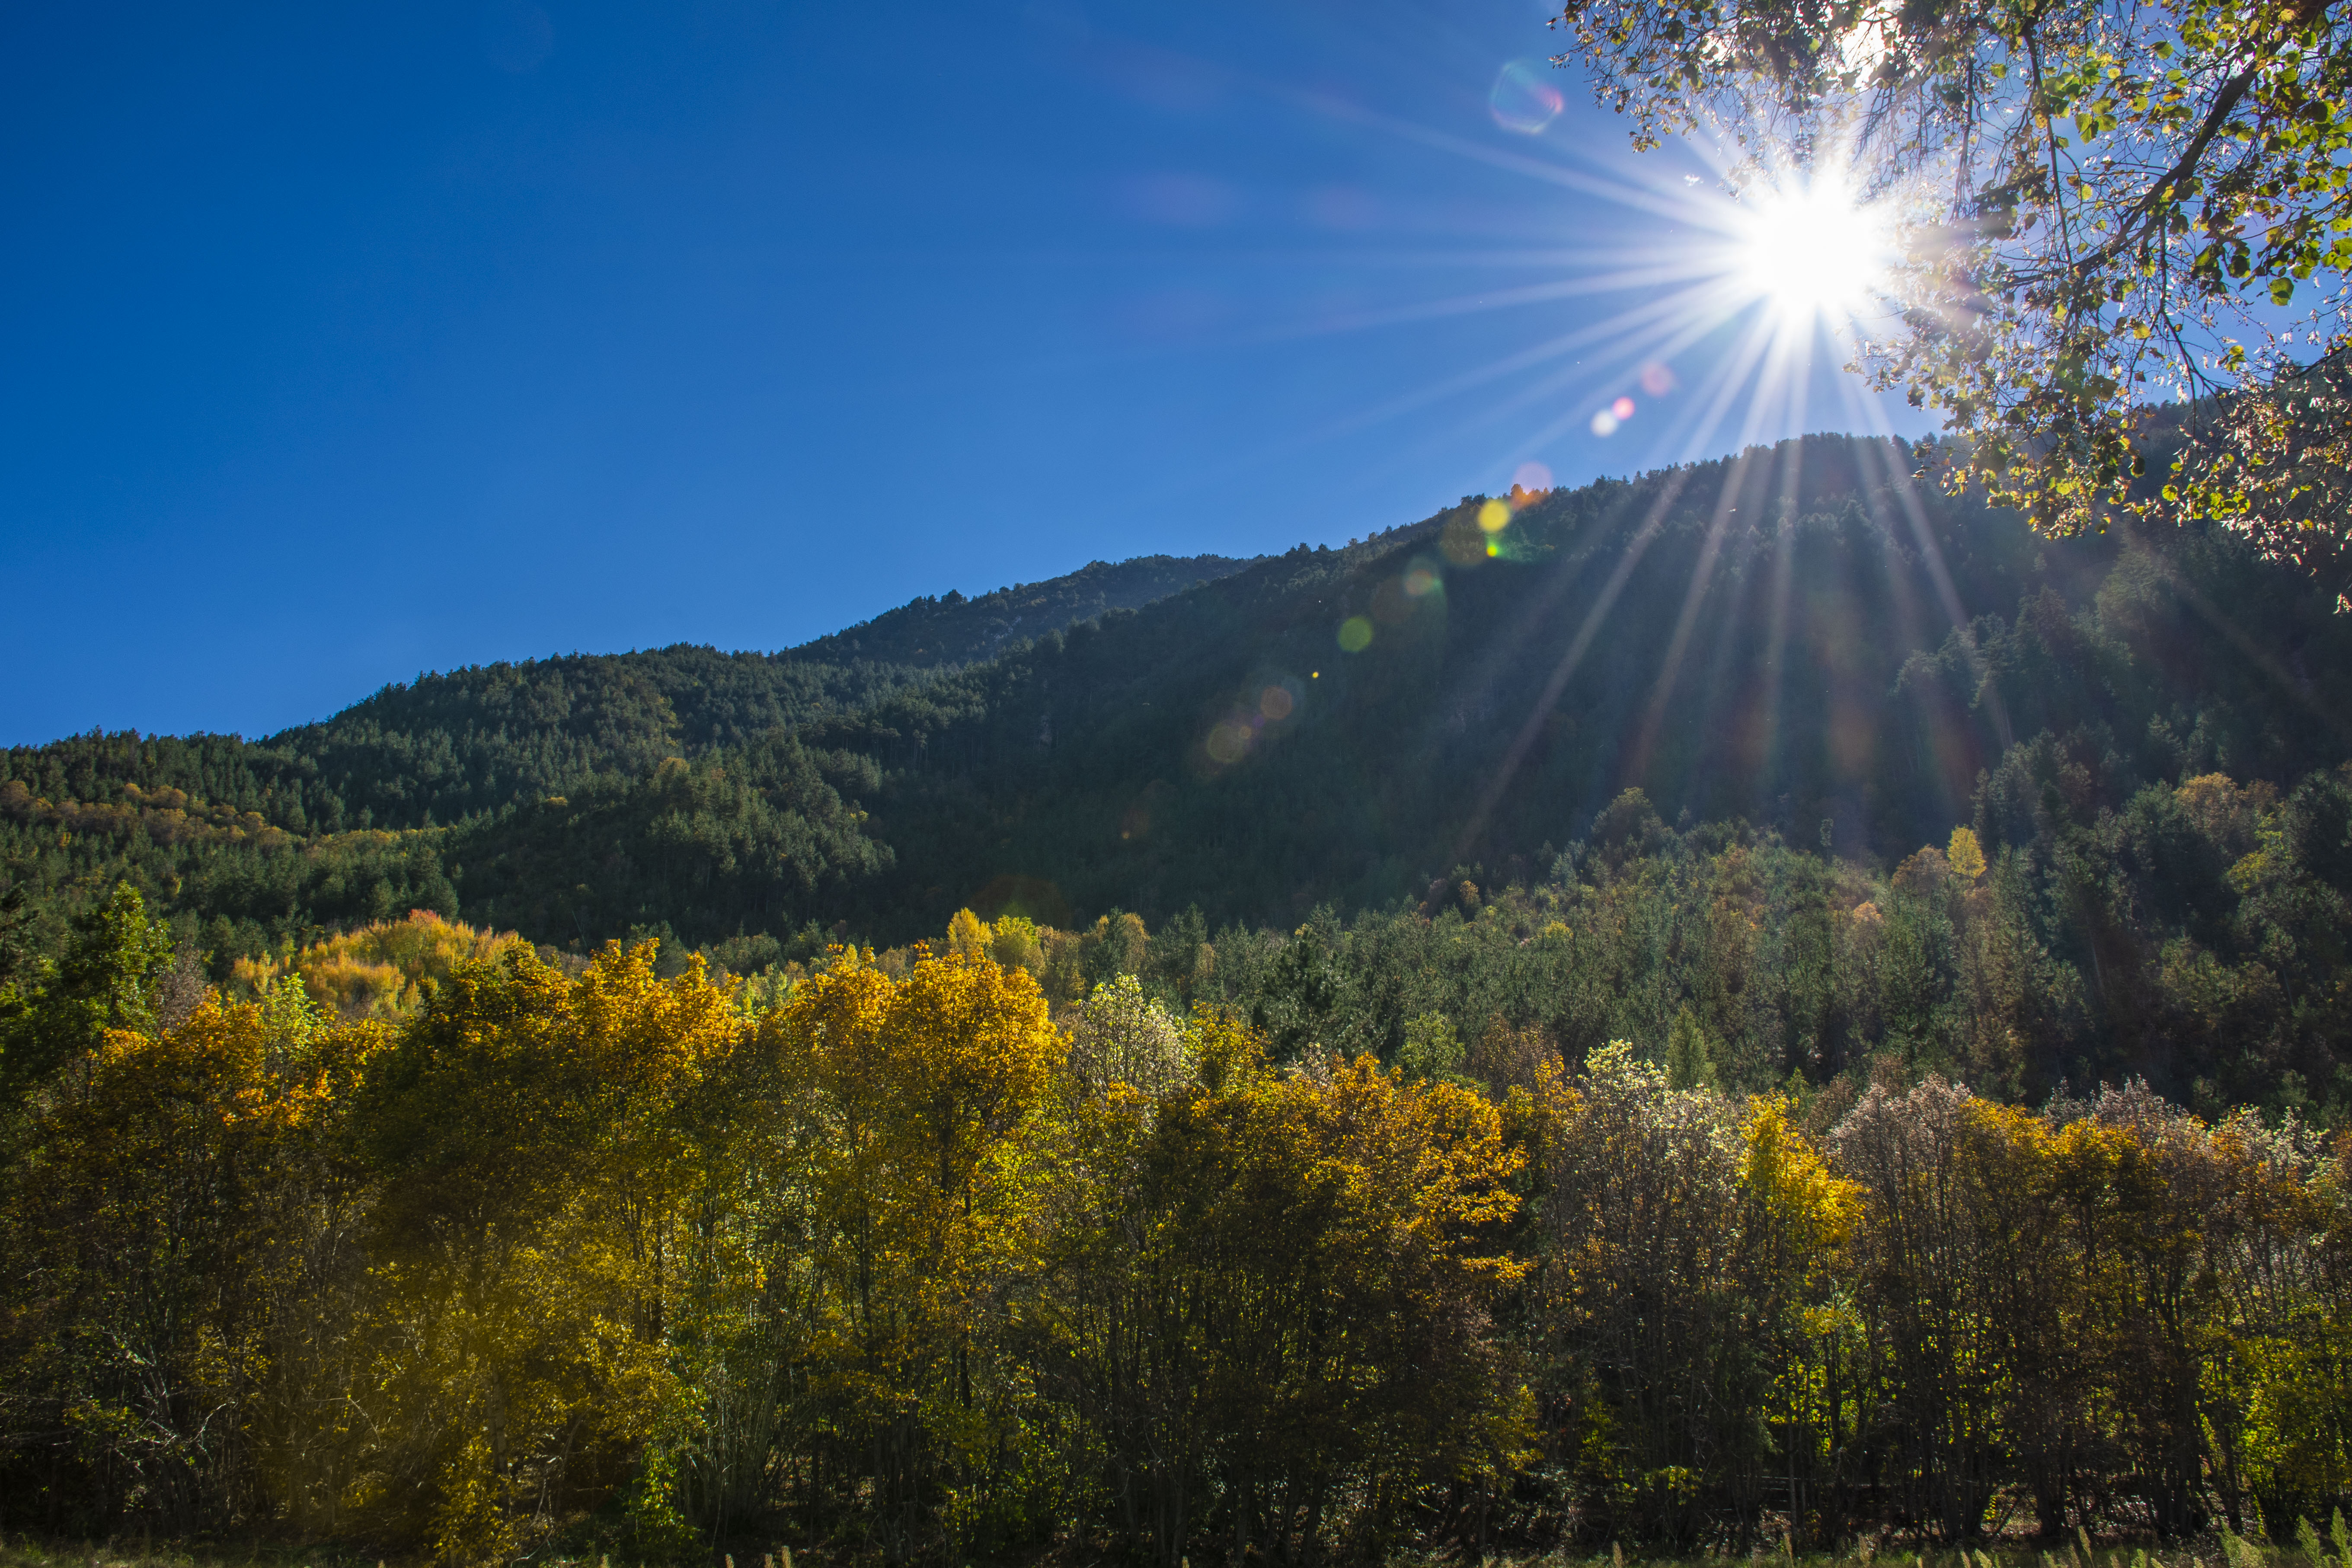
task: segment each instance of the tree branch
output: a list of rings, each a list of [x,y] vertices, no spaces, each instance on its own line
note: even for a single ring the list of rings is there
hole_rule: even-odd
[[[2126,215],[2115,237],[2081,258],[2066,263],[2065,271],[2078,276],[2102,266],[2136,241],[2144,231],[2159,195],[2193,173],[2209,146],[2258,75],[2258,67],[2250,66],[2224,84],[2199,129],[2174,165],[2157,180]]]

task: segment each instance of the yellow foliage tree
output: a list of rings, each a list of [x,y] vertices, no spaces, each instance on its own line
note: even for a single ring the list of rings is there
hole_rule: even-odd
[[[1506,1247],[1520,1156],[1503,1141],[1501,1117],[1481,1097],[1451,1081],[1409,1082],[1368,1058],[1297,1075],[1269,1071],[1259,1042],[1222,1017],[1206,1014],[1189,1031],[1200,1076],[1148,1095],[1120,1081],[1083,1097],[1056,1195],[1048,1280],[1034,1308],[1050,1343],[1040,1358],[1049,1391],[1080,1416],[1134,1543],[1163,1563],[1179,1561],[1212,1477],[1229,1477],[1230,1552],[1296,1558],[1319,1534],[1324,1510],[1353,1498],[1376,1531],[1428,1485],[1481,1484],[1506,1472],[1527,1447],[1528,1411],[1490,1331],[1492,1305],[1525,1269]]]
[[[309,1380],[336,1352],[314,1334],[319,1310],[351,1276],[352,1207],[365,1177],[344,1156],[351,1088],[388,1039],[379,1026],[328,1026],[290,984],[254,1005],[205,1000],[177,1027],[153,1035],[112,1030],[23,1136],[33,1163],[18,1166],[0,1205],[0,1244],[16,1284],[0,1345],[0,1401],[19,1423],[26,1414],[71,1434],[68,1464],[48,1481],[71,1514],[129,1510],[181,1529],[200,1521],[207,1499],[257,1491],[301,1528],[332,1525],[332,1503],[308,1482],[331,1476],[341,1454],[310,1416]]]
[[[1978,838],[1971,828],[1963,826],[1955,827],[1948,840],[1946,858],[1952,869],[1963,878],[1971,881],[1983,875],[1987,864]]]
[[[947,933],[948,949],[951,955],[967,958],[988,957],[992,932],[988,926],[967,908],[959,910],[949,923]]]
[[[671,981],[655,975],[653,945],[606,949],[577,980],[568,980],[517,943],[485,963],[461,963],[379,1063],[363,1099],[362,1134],[386,1183],[374,1221],[373,1394],[368,1401],[381,1447],[378,1467],[352,1500],[425,1533],[439,1561],[462,1563],[500,1558],[579,1500],[602,1495],[628,1472],[678,1397],[665,1342],[688,1204],[700,1179],[695,1092],[739,1043],[740,1017],[697,964]]]
[[[1045,969],[1045,938],[1035,922],[1024,916],[1008,914],[1000,917],[991,929],[990,953],[1001,965],[1024,968],[1034,977],[1042,976]]]
[[[378,922],[315,942],[285,957],[238,958],[233,965],[228,984],[232,993],[256,998],[284,975],[296,975],[317,1005],[342,1017],[398,1017],[415,1008],[430,987],[448,978],[460,963],[487,961],[520,937],[446,920],[432,911],[418,910],[403,921]]]
[[[1826,1160],[1791,1122],[1790,1102],[1776,1094],[1749,1100],[1740,1129],[1742,1145],[1738,1181],[1742,1198],[1738,1272],[1752,1307],[1747,1316],[1775,1379],[1763,1415],[1772,1423],[1780,1453],[1817,1472],[1830,1465],[1841,1415],[1836,1373],[1853,1358],[1859,1323],[1843,1300],[1843,1275],[1848,1244],[1861,1215],[1861,1187],[1832,1173]]]
[[[929,1505],[946,1488],[945,1527],[959,1525],[953,1476],[1002,1433],[1014,1379],[992,1310],[997,1283],[1027,1266],[1034,1249],[1037,1184],[1031,1151],[1064,1055],[1043,995],[1030,974],[976,956],[922,957],[897,982],[850,950],[763,1023],[760,1050],[775,1058],[782,1103],[789,1108],[814,1293],[808,1304],[824,1402],[870,1457],[877,1510],[897,1552],[941,1525]]]

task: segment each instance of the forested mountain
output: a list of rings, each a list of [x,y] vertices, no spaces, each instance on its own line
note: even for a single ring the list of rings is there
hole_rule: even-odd
[[[1158,915],[1197,903],[1212,917],[1292,922],[1318,904],[1381,905],[1469,864],[1522,881],[1627,786],[1642,786],[1672,821],[1737,820],[1887,865],[1973,816],[1982,773],[1995,844],[2031,835],[2049,783],[2086,819],[2150,780],[2217,771],[2286,783],[2347,754],[2338,721],[2352,676],[2352,631],[2321,595],[2204,537],[2052,544],[2005,516],[1911,489],[1908,458],[1871,444],[1817,438],[1777,452],[1550,495],[1485,533],[1478,501],[1349,551],[1295,552],[1186,596],[1076,630],[812,731],[883,763],[874,826],[898,854],[866,906],[877,930],[902,910],[924,931],[1008,875],[1048,881],[1082,915],[1117,904]]]
[[[977,662],[992,657],[1015,639],[1031,639],[1115,609],[1135,609],[1202,582],[1214,581],[1245,568],[1251,562],[1213,555],[1181,557],[1156,555],[1114,563],[1093,562],[1078,571],[1040,583],[1016,584],[968,599],[954,590],[942,596],[923,596],[868,621],[790,649],[781,658],[801,661],[891,663],[926,668]]]
[[[960,663],[865,663],[676,649],[432,676],[266,742],[96,736],[11,753],[1,790],[0,1287],[0,1487],[17,1521],[65,1535],[271,1532],[436,1563],[704,1561],[793,1539],[824,1561],[1012,1563],[1083,1554],[1292,1563],[1598,1550],[1794,1557],[1798,1542],[1979,1542],[2030,1511],[2047,1540],[2261,1527],[2303,1543],[2292,1558],[2223,1536],[2233,1568],[2330,1568],[2309,1521],[2352,1502],[2341,1349],[2352,1333],[2352,769],[2346,766],[2352,616],[2218,531],[2042,541],[2010,517],[1913,486],[1914,451],[1829,437],[1560,494],[1478,499],[1340,551],[1304,549]]]
[[[298,834],[427,826],[567,789],[604,774],[642,775],[665,759],[742,745],[822,715],[859,710],[935,672],[991,656],[1014,630],[1034,637],[1115,608],[1129,608],[1242,568],[1247,563],[1209,555],[1092,563],[1076,573],[976,597],[920,598],[853,628],[781,653],[728,653],[688,644],[617,655],[577,655],[466,668],[390,686],[330,719],[249,742],[234,736],[150,737],[98,734],[7,751],[0,773],[38,795],[89,805],[137,805],[140,792],[176,789],[208,805],[259,814],[269,825]]]
[[[1081,931],[1107,912],[1288,931],[1317,911],[1444,911],[1460,889],[1599,886],[1625,869],[1745,846],[1806,857],[1787,885],[1841,919],[1919,848],[1969,825],[2040,953],[2089,996],[2019,1088],[2146,1054],[2113,1008],[2168,942],[2189,941],[2237,987],[2326,985],[2336,871],[2337,796],[2307,781],[2346,759],[2352,617],[2220,533],[2116,534],[2061,543],[1909,479],[1920,455],[1887,443],[1819,437],[1726,460],[1506,501],[1479,499],[1341,550],[1300,548],[1254,563],[1139,562],[966,602],[923,602],[788,656],[680,648],[467,669],[392,688],[328,721],[260,741],[93,736],[7,752],[0,780],[0,864],[27,899],[26,949],[56,952],[69,917],[127,879],[223,973],[237,956],[422,907],[586,952],[608,937],[657,931],[752,968],[845,936],[886,944],[937,935],[960,906]],[[1813,1003],[1720,1032],[1748,1074],[1833,1071],[1886,1037],[1885,1023],[1838,1024]],[[1700,983],[1673,952],[1639,961],[1656,1005],[1550,1029],[1657,1034]],[[2334,1024],[2304,1020],[2249,1082],[2330,1073]],[[1598,819],[1631,787],[1657,832],[1597,858]],[[2284,876],[2305,914],[2247,927],[2255,890]],[[1009,618],[1099,604],[1100,616],[1030,639]],[[1402,1025],[1387,1013],[1358,1033],[1392,1051]],[[2218,1039],[2235,1004],[2213,1000],[2200,1028]],[[2210,779],[2193,823],[2168,801]],[[1936,1010],[1967,989],[1958,958],[1946,973]],[[1191,586],[1129,609],[1116,600],[1182,581]]]

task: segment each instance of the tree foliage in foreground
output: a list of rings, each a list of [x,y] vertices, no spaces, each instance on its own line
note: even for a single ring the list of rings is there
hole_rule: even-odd
[[[17,1527],[326,1536],[451,1564],[507,1561],[554,1540],[646,1558],[791,1537],[898,1563],[1000,1561],[1062,1542],[1155,1561],[1375,1561],[1411,1542],[1429,1549],[1608,1541],[1742,1551],[1787,1529],[1801,1545],[1883,1527],[1968,1542],[2023,1512],[2047,1533],[2110,1526],[2288,1531],[2351,1497],[2352,1193],[2345,1152],[2291,1117],[2192,1116],[2137,1086],[2023,1110],[1885,1061],[1845,1097],[1728,1093],[1615,1042],[1565,1055],[1538,1031],[1488,1027],[1466,1052],[1423,1016],[1410,1069],[1311,1045],[1290,1068],[1230,1012],[1168,1013],[1136,974],[1108,978],[1059,1020],[1029,969],[980,952],[968,921],[958,950],[890,965],[847,949],[777,999],[614,946],[570,975],[516,943],[459,960],[404,1015],[338,1021],[282,981],[247,1002],[211,994],[169,1022],[154,981],[122,1019],[62,1055],[10,1115],[0,1196],[0,1491]],[[138,950],[135,900],[92,952]]]
[[[1748,0],[1571,0],[1558,17],[1603,101],[1633,117],[1637,144],[1704,125],[1726,126],[1752,159],[1744,179],[1767,185],[1789,168],[1889,203],[1907,222],[1895,285],[1903,322],[1863,349],[1878,380],[1947,415],[1958,441],[1952,471],[2054,531],[2100,525],[2144,468],[2152,400],[2222,395],[2198,416],[2160,510],[2175,517],[2223,519],[2345,591],[2352,479],[2352,19],[2322,0],[2166,0],[2146,5]]]

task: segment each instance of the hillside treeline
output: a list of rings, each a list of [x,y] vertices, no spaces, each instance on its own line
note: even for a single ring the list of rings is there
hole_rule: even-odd
[[[193,985],[127,889],[79,931],[68,965],[14,1024],[49,1041],[40,1073],[13,1078],[0,1220],[0,1510],[16,1529],[275,1533],[466,1563],[502,1560],[554,1538],[644,1559],[733,1542],[822,1542],[897,1562],[975,1563],[1064,1542],[1162,1563],[1377,1559],[1397,1547],[1609,1542],[1730,1551],[1888,1529],[1957,1542],[2010,1524],[2182,1532],[2221,1522],[2284,1536],[2352,1491],[2352,1248],[2346,1151],[2292,1117],[2195,1116],[2133,1086],[2018,1110],[1885,1061],[1848,1098],[1728,1092],[1685,1034],[1656,1066],[1621,1042],[1567,1057],[1541,1033],[1491,1021],[1465,1051],[1423,1020],[1393,1067],[1316,1044],[1282,1067],[1265,1033],[1214,1004],[1178,1016],[1133,974],[1110,976],[1058,1015],[1024,963],[1035,931],[962,917],[939,953],[835,951],[778,994],[715,984],[698,963],[665,979],[652,944],[567,965],[455,933],[385,932],[379,957],[405,1002],[336,1016],[286,974],[249,973],[253,1001]]]
[[[16,780],[31,796],[93,808],[142,808],[159,793],[194,798],[205,814],[253,818],[296,838],[445,825],[595,784],[646,775],[667,760],[759,743],[826,716],[862,710],[940,671],[990,658],[1010,639],[1025,642],[1110,611],[1132,608],[1244,567],[1228,558],[1149,556],[968,598],[958,593],[919,599],[852,628],[781,653],[727,652],[685,644],[621,655],[576,655],[465,668],[390,686],[328,719],[250,742],[232,735],[155,736],[95,733],[0,752],[0,781]],[[151,821],[166,846],[180,835]]]
[[[1133,610],[1201,583],[1215,581],[1247,567],[1252,562],[1213,555],[1184,557],[1156,555],[1109,563],[1096,561],[1073,573],[1040,583],[1020,584],[967,598],[959,592],[922,596],[872,619],[799,646],[784,657],[796,661],[897,665],[929,668],[983,662],[1013,643],[1028,641],[1116,610]]]
[[[1239,1009],[1290,1054],[1318,1041],[1395,1060],[1420,1026],[1473,1041],[1492,1020],[1540,1032],[1574,1058],[1614,1037],[1664,1061],[1679,1041],[1729,1088],[1815,1085],[1832,1094],[1877,1058],[1961,1078],[1993,1097],[2037,1105],[2066,1087],[2144,1079],[2168,1097],[2213,1113],[2250,1101],[2336,1124],[2352,1110],[2352,1024],[2341,979],[2352,937],[2352,779],[2334,773],[2311,776],[2286,795],[2212,775],[2144,788],[2092,825],[2024,843],[1985,841],[1965,827],[1880,872],[1730,826],[1670,830],[1635,793],[1620,798],[1544,879],[1482,892],[1475,882],[1433,883],[1423,904],[1339,921],[1325,910],[1289,933],[1227,928],[1203,954],[1188,957],[1184,921],[1162,928],[1173,966],[1209,964],[1208,995]]]
[[[1623,794],[1543,873],[1433,879],[1420,899],[1345,918],[1326,907],[1290,930],[1209,923],[1190,909],[1154,928],[1127,912],[1066,932],[1008,915],[965,945],[1028,968],[1057,1005],[1075,1004],[1103,980],[1130,973],[1179,1012],[1205,1001],[1248,1022],[1286,1065],[1318,1047],[1395,1063],[1472,1050],[1488,1030],[1538,1036],[1572,1062],[1612,1039],[1731,1089],[1851,1095],[1881,1063],[1909,1078],[1941,1072],[2002,1101],[2039,1105],[2069,1089],[2135,1080],[2215,1117],[2245,1103],[2333,1127],[2352,1120],[2352,1017],[2342,979],[2352,945],[2352,774],[2311,774],[2285,792],[2215,774],[2147,785],[2084,826],[2035,812],[2044,779],[2064,780],[2063,753],[2033,747],[2016,753],[1988,789],[1987,834],[1963,825],[1882,869],[1734,823],[1670,828],[1639,791]],[[772,988],[807,972],[772,945],[724,942],[710,956]]]
[[[1298,550],[961,665],[858,664],[686,648],[462,670],[389,689],[324,723],[263,742],[92,735],[0,757],[0,897],[18,899],[26,963],[59,961],[75,921],[128,880],[210,979],[422,908],[584,959],[608,939],[656,940],[745,976],[810,962],[833,943],[907,944],[965,907],[1080,935],[1123,910],[1157,932],[1224,931],[1216,991],[1291,1050],[1312,1033],[1394,1059],[1410,1018],[1435,1010],[1472,1035],[1497,1010],[1580,1051],[1614,1037],[1655,1053],[1686,1008],[1736,1088],[1830,1079],[1886,1049],[2034,1104],[2058,1086],[2145,1077],[2163,1094],[2202,1108],[2352,1105],[2339,1072],[2344,714],[2352,708],[2352,617],[2217,531],[2051,542],[2011,517],[1911,486],[1912,455],[1883,443],[1820,438],[1628,480],[1460,508],[1339,550]],[[1627,921],[1620,945],[1546,957],[1545,919],[1512,925],[1534,955],[1483,957],[1456,1000],[1403,1010],[1434,953],[1405,915],[1473,917],[1515,886],[1528,903],[1601,901],[1564,928]],[[1897,894],[1908,858],[1968,826],[1989,868],[1968,900]],[[911,605],[890,635],[994,637],[1011,604]],[[1643,792],[1658,830],[1613,814],[1628,787]],[[1083,574],[1024,595],[1075,605]],[[1344,1020],[1328,1012],[1357,994],[1385,998]],[[1344,963],[1315,957],[1355,927]]]
[[[1480,883],[1535,879],[1627,787],[1643,788],[1670,823],[1737,823],[1885,868],[1964,821],[1991,846],[2092,830],[2145,787],[2219,773],[2280,790],[2352,754],[2352,625],[2327,598],[2216,531],[2053,542],[2008,515],[1910,483],[1916,455],[1885,444],[1823,437],[1628,480],[1461,507],[1339,550],[1299,550],[1034,639],[1024,616],[984,662],[918,668],[826,644],[844,661],[680,648],[460,670],[391,689],[322,723],[269,738],[88,736],[0,755],[0,875],[26,889],[53,953],[70,917],[126,879],[208,953],[216,979],[236,961],[422,907],[560,946],[667,932],[691,945],[798,938],[808,924],[886,946],[937,931],[960,906],[1076,927],[1119,907],[1159,925],[1196,904],[1209,921],[1294,927],[1316,908],[1382,909],[1467,866]],[[940,616],[992,638],[995,607],[909,605],[904,631]]]
[[[1395,904],[1346,915],[1326,905],[1288,928],[1212,922],[1193,908],[1153,922],[1119,910],[1064,927],[1010,911],[993,921],[989,951],[1030,973],[1056,1005],[1075,1005],[1098,983],[1129,973],[1178,1013],[1209,1002],[1250,1023],[1286,1066],[1315,1045],[1396,1063],[1410,1050],[1469,1049],[1493,1024],[1540,1034],[1572,1061],[1614,1038],[1661,1062],[1675,1048],[1695,1054],[1727,1089],[1844,1093],[1883,1057],[1910,1076],[1940,1071],[2000,1100],[2038,1105],[2065,1088],[2143,1079],[2162,1096],[2212,1116],[2246,1103],[2331,1128],[2352,1119],[2352,1013],[2341,980],[2352,944],[2352,778],[2334,769],[2278,787],[2213,773],[2140,785],[2114,808],[2076,816],[2066,803],[2086,773],[2062,748],[2018,747],[1982,786],[1978,825],[1952,825],[1890,866],[1849,859],[1742,823],[1670,826],[1640,792],[1625,792],[1548,862],[1458,867]],[[386,978],[386,930],[422,931],[451,906],[423,900],[418,921],[373,922],[218,963],[217,930],[167,921],[175,965],[251,992],[256,976],[301,971],[322,1006],[370,1012],[425,973]],[[844,928],[801,927],[698,943],[656,926],[663,972],[677,973],[691,952],[771,998],[808,976]],[[30,939],[38,910],[0,909],[0,1079],[11,1072],[10,1000],[66,988],[72,960]],[[633,832],[621,802],[586,796],[548,814],[480,874],[528,875],[531,856],[556,857]],[[585,918],[540,951],[552,963],[585,963],[595,914],[645,887],[612,868],[575,895]],[[679,763],[663,780],[679,825],[698,802],[740,800],[746,780]],[[847,871],[872,847],[844,807],[818,819]],[[736,884],[677,878],[667,896],[691,900]],[[806,817],[769,819],[772,832],[813,832]],[[387,913],[389,878],[359,916]]]

